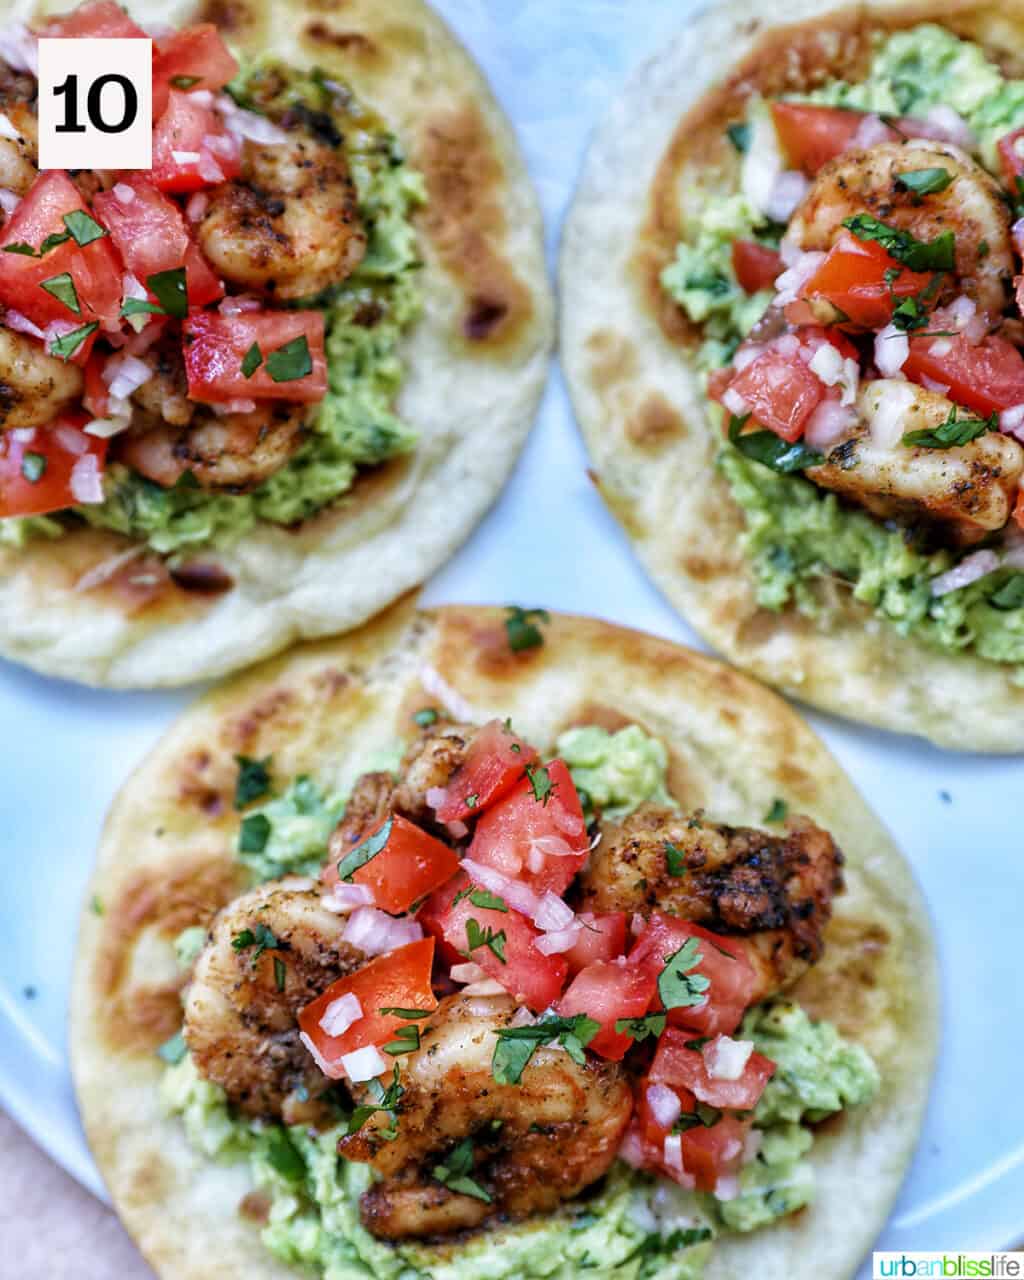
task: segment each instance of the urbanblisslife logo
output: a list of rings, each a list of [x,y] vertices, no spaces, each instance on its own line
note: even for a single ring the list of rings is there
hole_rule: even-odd
[[[876,1252],[873,1256],[873,1280],[914,1280],[921,1277],[942,1277],[948,1280],[969,1280],[973,1278],[1018,1278],[1024,1280],[1024,1252],[961,1253],[943,1252]]]

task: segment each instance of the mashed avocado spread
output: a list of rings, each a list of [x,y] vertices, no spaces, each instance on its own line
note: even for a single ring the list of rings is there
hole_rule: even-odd
[[[725,444],[718,462],[748,526],[742,542],[754,569],[758,604],[777,611],[791,605],[826,622],[837,576],[852,587],[853,595],[902,632],[945,652],[966,652],[1015,667],[1014,678],[1024,683],[1024,573],[1007,567],[942,596],[933,596],[930,582],[957,562],[956,552],[927,549],[906,531],[851,508],[797,474],[779,474]],[[924,24],[879,39],[866,79],[855,84],[833,80],[806,97],[825,104],[896,115],[919,115],[944,103],[962,115],[978,139],[982,162],[997,171],[996,140],[1024,123],[1024,80],[1007,80],[979,47],[936,25]],[[737,283],[729,254],[734,239],[745,238],[775,245],[783,228],[764,221],[744,195],[705,191],[688,207],[676,260],[662,274],[662,286],[704,330],[697,366],[704,372],[725,365],[771,299],[766,291],[747,296]],[[749,144],[767,105],[754,97],[745,123],[730,127],[730,138],[741,152]]]
[[[718,1234],[752,1231],[808,1204],[815,1194],[811,1125],[842,1108],[869,1103],[880,1085],[877,1068],[864,1050],[843,1040],[831,1023],[814,1022],[796,1005],[778,1001],[750,1010],[737,1034],[779,1064],[754,1113],[756,1157],[743,1168],[732,1200],[695,1193],[619,1164],[591,1193],[554,1214],[515,1225],[502,1224],[447,1245],[386,1244],[361,1226],[358,1200],[373,1178],[369,1167],[338,1157],[336,1144],[347,1128],[347,1112],[339,1099],[336,1125],[323,1132],[253,1121],[233,1112],[220,1088],[201,1078],[179,1035],[160,1050],[168,1064],[160,1088],[164,1108],[181,1119],[191,1146],[208,1160],[248,1163],[254,1187],[265,1194],[271,1207],[260,1238],[275,1258],[329,1280],[570,1280],[582,1274],[605,1280],[700,1280]],[[245,809],[237,852],[258,882],[292,872],[315,873],[326,856],[329,835],[346,803],[307,777],[298,778],[276,796]],[[663,744],[633,724],[613,733],[592,725],[563,733],[556,744],[577,782],[606,814],[627,814],[646,801],[670,802],[666,788],[667,753]],[[181,968],[189,968],[201,948],[205,933],[193,926],[177,937],[175,948]],[[398,747],[367,763],[367,768],[397,768]]]
[[[360,467],[376,465],[410,450],[418,439],[413,429],[394,414],[393,405],[405,378],[399,344],[421,313],[420,261],[411,215],[427,199],[422,176],[409,166],[397,141],[384,124],[342,93],[337,95],[319,73],[298,74],[266,58],[243,69],[228,90],[244,108],[272,115],[288,108],[303,111],[326,137],[339,138],[358,192],[359,211],[368,236],[368,249],[361,264],[344,282],[306,303],[325,312],[328,391],[311,423],[308,440],[288,463],[249,494],[212,493],[202,490],[188,472],[173,488],[165,489],[119,463],[107,469],[104,503],[74,508],[74,513],[92,524],[145,541],[160,554],[178,553],[209,544],[229,545],[262,521],[287,526],[308,518],[349,491]],[[60,536],[66,526],[50,517],[0,520],[0,542],[20,546],[31,536]]]

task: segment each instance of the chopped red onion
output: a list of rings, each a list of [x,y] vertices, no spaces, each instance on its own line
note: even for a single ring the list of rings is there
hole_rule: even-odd
[[[668,1130],[672,1128],[681,1113],[682,1107],[681,1101],[677,1093],[666,1085],[658,1083],[648,1086],[646,1093],[646,1100],[653,1116],[659,1127]]]
[[[199,175],[205,182],[218,183],[225,180],[225,175],[206,143],[212,140],[204,138],[204,144],[199,154]]]
[[[102,372],[102,378],[109,388],[110,395],[116,399],[126,400],[132,393],[154,376],[154,371],[148,364],[131,354],[122,352],[108,360]]]
[[[876,335],[874,341],[874,349],[875,363],[880,373],[887,378],[902,376],[901,370],[909,355],[909,340],[907,334],[899,329],[893,324],[889,324]]]
[[[1005,433],[1011,435],[1024,442],[1024,403],[1010,407],[1001,413],[999,419],[1000,430]]]
[[[87,451],[87,443],[82,441],[78,432],[62,425],[54,428],[54,435],[57,441],[66,452],[81,456]]]
[[[882,380],[871,384],[872,395],[869,400],[869,431],[874,442],[883,448],[894,448],[900,441],[904,433],[904,416],[916,400],[916,389],[904,381]]]
[[[746,342],[737,349],[733,359],[733,366],[737,372],[741,372],[763,354],[767,349],[766,343]]]
[[[175,163],[182,165],[199,163],[200,158],[200,153],[197,151],[183,150],[172,150],[171,155]]]
[[[583,927],[578,922],[574,922],[572,926],[562,930],[547,932],[536,938],[533,944],[536,950],[545,955],[560,954],[570,950],[575,944]]]
[[[374,896],[371,889],[366,885],[339,881],[322,897],[321,902],[326,909],[336,914],[349,914],[362,906],[373,906]]]
[[[396,919],[373,907],[363,906],[356,909],[349,918],[342,936],[344,941],[363,950],[366,954],[372,956],[385,954],[409,943],[420,940],[424,936],[422,928],[417,921],[408,919]]]
[[[0,205],[5,215],[9,216],[13,213],[20,203],[21,197],[11,190],[6,188],[0,188]]]
[[[548,889],[541,897],[534,913],[533,919],[536,926],[543,931],[552,932],[566,929],[575,922],[574,911],[559,897]]]
[[[631,933],[635,936],[639,936],[646,930],[648,922],[644,916],[636,911],[631,918],[630,927]]]
[[[257,311],[262,308],[263,304],[256,296],[242,295],[226,296],[219,305],[219,310],[223,313],[229,315]],[[428,797],[431,792],[444,791],[444,788],[431,788]]]
[[[936,104],[925,112],[923,123],[933,131],[925,136],[952,143],[968,150],[976,149],[977,138],[962,116],[951,107],[945,104]]]
[[[328,1036],[337,1037],[344,1035],[346,1031],[365,1015],[358,997],[353,992],[349,992],[329,1003],[319,1021],[319,1026]]]
[[[94,504],[103,503],[104,497],[99,462],[95,455],[87,454],[78,458],[72,469],[70,479],[70,487],[72,495],[78,504]]]
[[[618,1158],[628,1165],[634,1168],[644,1168],[646,1161],[645,1151],[638,1130],[631,1126],[627,1131],[618,1150]]]
[[[37,326],[21,313],[12,309],[7,309],[4,315],[4,325],[11,330],[24,333],[39,339],[45,339],[44,331]]]
[[[826,256],[824,252],[816,251],[801,254],[794,263],[774,281],[777,292],[774,302],[775,307],[783,307],[788,304],[797,301],[799,292],[805,283],[813,277]]]
[[[335,1075],[334,1066],[325,1059],[307,1033],[300,1031],[299,1036],[301,1042],[313,1058],[320,1071],[326,1076],[331,1077]]]
[[[816,449],[821,450],[827,449],[843,437],[857,422],[857,415],[855,409],[843,405],[840,400],[826,398],[820,402],[805,425],[804,438],[807,444]]]
[[[507,876],[493,868],[469,858],[464,858],[461,865],[473,882],[487,890],[501,896],[512,908],[532,919],[539,907],[540,897],[526,885]]]
[[[0,57],[12,70],[29,72],[34,76],[38,76],[38,37],[21,22],[7,24],[0,31]]]
[[[681,1134],[670,1134],[665,1137],[663,1145],[663,1156],[664,1164],[671,1174],[680,1176],[684,1175],[681,1146]]]
[[[465,996],[476,997],[491,997],[499,995],[503,996],[508,994],[505,987],[496,979],[486,978],[475,982],[464,987],[460,994]]]
[[[133,188],[124,183],[117,182],[112,189],[113,196],[121,203],[127,205],[133,203],[136,198],[136,194]]]
[[[738,1040],[726,1035],[719,1035],[704,1046],[702,1052],[706,1069],[710,1078],[732,1081],[739,1080],[743,1073],[754,1049],[754,1041]]]
[[[225,94],[217,94],[212,105],[221,116],[227,129],[238,136],[261,144],[272,145],[288,142],[288,133],[265,117],[239,107],[231,97]]]
[[[250,413],[256,410],[256,401],[249,399],[238,398],[219,403],[212,403],[206,406],[219,416]]]
[[[479,965],[474,962],[468,962],[451,966],[450,976],[453,981],[459,983],[474,983],[482,981],[487,977],[486,971]]]
[[[782,223],[788,222],[793,213],[805,197],[810,187],[809,179],[801,172],[794,170],[787,170],[779,174],[773,184],[763,211],[774,221]]]
[[[742,396],[731,387],[728,387],[721,396],[723,406],[733,415],[741,417],[750,413],[750,406]]]
[[[920,375],[920,384],[927,389],[943,395],[947,395],[950,389],[949,385],[940,382],[925,375]]]
[[[967,556],[958,564],[951,569],[933,579],[931,583],[931,592],[933,596],[940,597],[958,589],[969,585],[999,568],[1001,561],[997,553],[991,550],[980,550]]]
[[[714,1189],[715,1198],[721,1201],[729,1201],[737,1198],[740,1193],[739,1178],[735,1175],[725,1175],[719,1177],[716,1181]]]
[[[387,1071],[387,1063],[377,1048],[372,1045],[368,1045],[344,1055],[340,1058],[341,1066],[352,1083],[362,1083],[378,1077]]]
[[[200,221],[204,215],[208,206],[209,198],[205,192],[196,192],[189,199],[185,207],[185,214],[188,221],[195,223]]]
[[[213,107],[215,101],[213,92],[209,90],[192,90],[189,94],[189,101],[204,107]]]
[[[851,139],[850,148],[858,149],[869,148],[888,141],[896,136],[895,131],[876,114],[870,113],[863,118],[856,132]]]

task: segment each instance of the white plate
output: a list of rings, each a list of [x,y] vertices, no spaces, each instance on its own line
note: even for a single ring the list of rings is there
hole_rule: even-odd
[[[1019,992],[1020,905],[1024,900],[1024,867],[1019,806],[1024,770],[1020,761],[962,757],[816,716],[810,718],[894,833],[916,869],[936,919],[942,954],[945,1027],[939,1070],[922,1141],[900,1201],[879,1243],[887,1249],[980,1250],[1007,1246],[1024,1236],[1024,1109],[1019,1104],[1019,1074],[1024,1055],[1024,1029]],[[106,695],[47,680],[0,663],[0,851],[3,879],[0,913],[0,1100],[43,1146],[85,1185],[102,1195],[101,1183],[79,1128],[67,1067],[65,1027],[77,915],[104,812],[120,783],[192,694]],[[585,458],[556,372],[538,424],[511,484],[470,543],[429,587],[429,601],[516,602],[599,615],[691,644],[696,640],[650,585],[586,477]],[[683,20],[690,7],[656,0],[440,0],[439,6],[483,64],[517,126],[542,194],[552,249],[590,127],[633,65]]]

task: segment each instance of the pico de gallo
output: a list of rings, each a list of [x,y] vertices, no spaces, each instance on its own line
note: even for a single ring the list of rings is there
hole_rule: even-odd
[[[499,1249],[513,1251],[510,1275],[535,1274],[508,1223],[529,1218],[531,1241],[549,1217],[555,1242],[588,1187],[591,1217],[606,1203],[609,1221],[660,1185],[672,1187],[684,1227],[647,1241],[652,1260],[680,1277],[698,1276],[716,1233],[756,1229],[805,1205],[814,1194],[802,1090],[813,1085],[814,1116],[869,1101],[879,1084],[869,1055],[787,1001],[783,991],[820,958],[843,858],[827,833],[777,801],[767,817],[777,832],[728,827],[679,808],[664,789],[665,749],[635,725],[614,733],[592,726],[569,730],[545,753],[499,719],[474,727],[423,706],[413,718],[422,727],[395,770],[363,773],[341,807],[304,776],[277,795],[271,761],[239,759],[240,855],[261,883],[228,906],[189,948],[184,1031],[172,1052],[166,1092],[173,1108],[193,1115],[197,1096],[263,1152],[268,1124],[281,1123],[322,1191],[320,1152],[332,1158],[331,1194],[351,1203],[363,1229],[344,1240],[373,1272],[389,1276],[419,1260],[417,1240],[503,1223]],[[288,1058],[285,1023],[275,1014],[275,1054],[265,1059],[247,1039],[264,999],[292,1013],[298,1058]],[[245,1010],[234,1036],[209,997],[226,975]],[[268,1232],[266,1242],[286,1260],[294,1260],[292,1234]],[[340,1248],[334,1215],[320,1229]],[[615,822],[604,820],[598,794],[617,812]],[[748,890],[750,865],[758,867],[757,892]],[[548,1160],[573,1171],[546,1174]],[[323,1251],[304,1260],[324,1267]]]
[[[89,0],[71,13],[30,30],[13,24],[0,34],[0,337],[0,539],[17,546],[36,533],[55,537],[84,520],[142,540],[162,555],[238,538],[259,520],[294,525],[348,490],[358,470],[410,449],[415,437],[391,411],[402,373],[396,346],[420,309],[410,216],[424,192],[384,125],[340,84],[266,60],[241,67],[213,23],[160,32],[152,39],[153,167],[138,171],[37,170],[37,38],[149,37],[114,0]]]
[[[720,466],[747,519],[745,546],[753,561],[762,606],[827,613],[838,580],[895,624],[931,645],[1004,663],[1024,665],[1024,291],[1021,254],[1024,249],[1024,83],[1007,80],[981,48],[929,23],[879,36],[863,82],[829,81],[812,93],[767,100],[753,94],[721,140],[735,175],[734,186],[705,196],[688,220],[675,260],[662,274],[663,287],[703,336],[698,359],[710,401],[720,409],[724,442]]]

